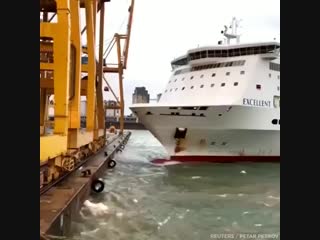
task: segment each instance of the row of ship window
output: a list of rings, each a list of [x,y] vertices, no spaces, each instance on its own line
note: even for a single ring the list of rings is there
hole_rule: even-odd
[[[173,81],[170,80],[169,83],[174,82],[176,82],[178,79],[177,78]],[[226,74],[226,76],[230,76],[230,72],[226,72],[225,76]],[[216,73],[212,73],[211,77],[215,77],[216,75]],[[245,71],[241,71],[240,73],[241,75],[245,74]],[[269,78],[273,77],[272,76],[271,73],[269,73]],[[192,76],[191,75],[190,80],[194,79],[194,76]],[[280,79],[280,75],[277,75],[277,79]],[[199,77],[202,78],[204,77],[204,74],[203,74]],[[185,80],[185,77],[184,77],[180,80],[183,81]]]
[[[178,70],[173,74],[175,75],[182,74],[184,73],[198,71],[215,68],[220,68],[236,66],[242,66],[245,64],[245,60],[240,60],[238,61],[224,62],[212,64],[208,64],[204,65],[196,66],[190,68],[186,68]]]
[[[256,84],[256,88],[257,90],[261,90],[262,88],[261,84]],[[233,85],[234,86],[238,86],[239,84],[238,82],[234,82]],[[225,87],[226,85],[226,83],[221,83],[221,87]],[[215,85],[213,82],[210,86],[210,87],[214,87]],[[280,87],[278,86],[277,85],[277,90],[280,91]],[[203,88],[204,87],[203,83],[201,86],[200,84],[200,88]],[[191,86],[190,89],[194,89],[194,86]],[[185,90],[185,87],[182,87],[181,90]],[[166,92],[164,93],[168,92],[169,89],[168,89],[164,91]],[[171,92],[173,91],[173,88],[171,88],[170,91]],[[174,90],[177,91],[178,89],[179,88],[175,88]]]
[[[211,77],[215,77],[216,75],[216,73],[212,73]],[[245,71],[241,71],[240,73],[241,75],[245,74]],[[229,76],[230,76],[230,72],[226,72],[226,75]],[[199,77],[202,78],[204,77],[204,74],[203,74]],[[195,77],[193,76],[191,76],[190,79],[191,80]],[[180,80],[184,81],[185,79],[185,77],[184,77]],[[175,82],[178,80],[176,79],[173,81]],[[171,81],[170,79],[169,84]]]
[[[264,54],[275,51],[275,50],[279,49],[279,46],[275,45],[269,45],[265,46],[261,46],[247,47],[230,49],[208,50],[199,51],[191,53],[189,55],[190,60],[193,60],[211,57],[228,57],[243,56],[259,54]]]

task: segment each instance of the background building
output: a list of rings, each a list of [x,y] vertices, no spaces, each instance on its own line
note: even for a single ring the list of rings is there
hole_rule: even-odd
[[[106,111],[106,116],[109,117],[120,117],[120,109],[108,109],[109,106],[111,108],[117,106],[117,102],[113,100],[107,100],[109,101],[105,101],[105,105],[107,110]]]
[[[132,102],[133,104],[142,103],[149,103],[150,99],[149,93],[148,92],[145,87],[136,87],[132,97]]]

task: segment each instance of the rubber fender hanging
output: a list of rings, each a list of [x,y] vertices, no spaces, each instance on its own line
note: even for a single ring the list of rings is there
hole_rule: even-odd
[[[91,189],[95,192],[97,193],[101,193],[104,189],[105,185],[102,179],[95,179],[97,180],[93,180],[91,185]]]
[[[112,160],[111,159],[108,163],[108,167],[112,169],[113,168],[116,166],[116,161]]]

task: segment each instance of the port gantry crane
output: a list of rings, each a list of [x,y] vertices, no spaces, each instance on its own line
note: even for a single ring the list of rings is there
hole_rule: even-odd
[[[128,53],[134,4],[134,0],[130,4],[127,32],[123,34],[116,33],[112,41],[113,45],[109,45],[108,52],[117,42],[117,63],[107,64],[108,59],[103,58],[105,5],[109,0],[40,0],[40,188],[52,183],[68,172],[72,171],[89,156],[102,149],[106,141],[105,116],[105,108],[103,98],[103,80],[109,86],[104,90],[110,90],[119,104],[114,107],[120,109],[120,134],[123,133],[124,100],[123,95],[123,71],[127,66]],[[104,75],[106,73],[118,73],[120,101],[116,95]],[[54,119],[52,123],[54,133],[48,133],[47,129],[50,123],[48,119],[49,97],[54,95]],[[86,128],[82,129],[80,123],[80,104],[81,96],[86,96]],[[95,50],[97,22],[96,18],[100,13],[99,36],[99,49],[97,55]],[[81,9],[85,9],[85,20],[86,26],[81,30],[80,13]],[[86,48],[81,44],[81,37],[86,31]],[[84,54],[87,58],[87,63],[81,62]],[[121,52],[121,41],[124,41],[124,48]]]

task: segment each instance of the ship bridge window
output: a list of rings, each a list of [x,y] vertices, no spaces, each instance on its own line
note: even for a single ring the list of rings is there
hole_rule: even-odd
[[[182,107],[183,110],[196,110],[198,108],[196,107]]]
[[[203,106],[198,109],[200,110],[207,110],[209,108],[207,106]]]
[[[280,72],[280,64],[272,62],[270,62],[269,65],[269,69],[271,70]]]
[[[222,57],[222,53],[221,50],[216,50],[215,53],[215,57]]]
[[[176,107],[169,107],[169,109],[179,109]]]
[[[224,62],[213,64],[209,64],[205,65],[195,66],[191,68],[181,69],[183,70],[178,70],[173,74],[175,75],[184,73],[189,72],[200,71],[206,69],[216,68],[227,67],[242,66],[245,64],[245,60],[236,60],[238,61]],[[213,78],[216,75],[212,75]]]
[[[146,114],[147,115],[152,115],[152,113],[148,111]]]
[[[222,50],[221,55],[223,57],[228,57],[228,50]]]
[[[201,56],[200,52],[197,52],[190,54],[190,58],[191,60],[200,59],[201,57]]]
[[[259,54],[260,52],[260,48],[259,47],[255,47],[253,48],[254,54]]]
[[[205,58],[210,57],[208,58],[217,57],[215,58],[223,57],[244,56],[248,55],[263,54],[268,53],[277,49],[279,49],[279,46],[275,45],[269,45],[267,46],[260,46],[248,47],[238,48],[223,50],[214,50],[202,51],[194,52],[189,54],[189,59],[192,60],[196,60],[201,58]]]
[[[247,48],[241,48],[240,51],[240,55],[243,56],[247,55]]]
[[[240,53],[240,49],[234,49],[235,54],[233,55],[236,56],[240,56],[241,54]]]
[[[201,58],[206,58],[207,56],[207,51],[201,51]]]
[[[171,63],[172,68],[174,68],[180,66],[186,65],[188,62],[188,61],[187,57],[183,57],[183,58],[176,60]]]

